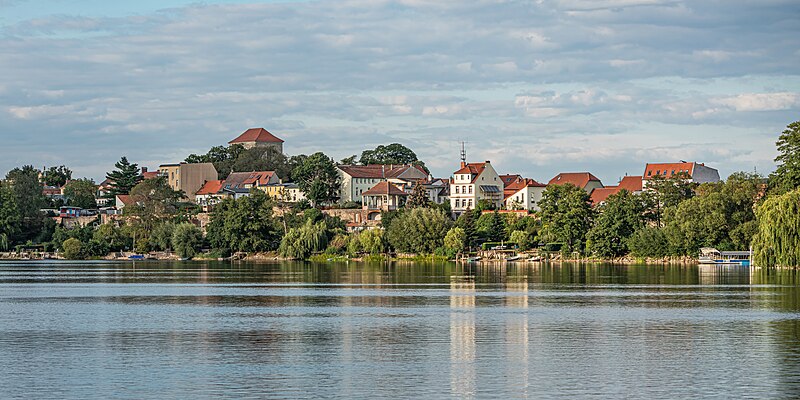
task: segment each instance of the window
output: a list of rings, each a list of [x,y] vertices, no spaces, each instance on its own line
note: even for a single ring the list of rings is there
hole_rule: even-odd
[[[462,193],[465,193],[466,195],[467,191],[466,186],[462,186]]]
[[[456,199],[455,202],[455,206],[456,208],[460,208],[460,199]]]
[[[662,171],[658,170],[656,171],[656,175],[660,175],[660,172]]]
[[[652,175],[652,171],[648,171],[647,175],[650,176]]]
[[[474,200],[470,199],[468,200],[469,204],[470,209],[471,208],[473,204],[472,205],[473,201]]]
[[[675,170],[672,170],[671,173],[671,175],[675,175]]]
[[[457,194],[461,193],[459,191],[459,186],[455,186],[455,193]]]
[[[473,187],[471,186],[469,186],[469,192],[471,195],[473,191]]]

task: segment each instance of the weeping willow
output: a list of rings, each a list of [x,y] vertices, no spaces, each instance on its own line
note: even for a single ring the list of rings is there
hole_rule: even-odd
[[[328,243],[325,223],[321,221],[315,224],[308,220],[305,224],[299,227],[290,229],[284,237],[281,242],[279,250],[281,256],[294,259],[307,259],[311,254],[324,250]]]
[[[757,209],[756,214],[758,222],[758,230],[753,242],[754,260],[754,265],[762,267],[793,267],[800,266],[800,190],[796,190],[786,194],[769,198]]]

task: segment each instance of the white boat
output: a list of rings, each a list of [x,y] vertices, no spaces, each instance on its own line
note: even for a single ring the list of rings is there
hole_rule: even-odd
[[[699,261],[701,265],[732,265],[749,266],[751,265],[752,251],[720,251],[714,248],[702,248],[700,251]]]

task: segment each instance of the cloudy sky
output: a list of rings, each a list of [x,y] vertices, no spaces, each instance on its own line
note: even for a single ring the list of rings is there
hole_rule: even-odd
[[[545,181],[560,171],[592,171],[609,185],[625,174],[641,174],[646,162],[694,160],[716,166],[724,176],[739,170],[772,171],[776,137],[788,123],[800,119],[800,2],[793,0],[554,0],[520,1],[407,0],[299,1],[226,1],[140,0],[133,2],[98,0],[0,0],[0,173],[22,164],[70,166],[78,175],[100,179],[121,155],[151,168],[227,142],[249,127],[263,127],[286,140],[285,151],[290,154],[324,152],[337,160],[383,143],[401,142],[416,151],[437,176],[449,176],[459,163],[459,142],[465,140],[470,161],[490,159],[500,172],[517,173]]]

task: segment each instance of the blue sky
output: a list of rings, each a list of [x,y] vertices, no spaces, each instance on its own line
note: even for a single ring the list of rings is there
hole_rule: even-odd
[[[401,142],[416,151],[437,176],[448,176],[458,165],[459,141],[466,141],[470,161],[490,159],[500,172],[522,174],[544,182],[561,171],[591,171],[610,185],[625,174],[641,174],[646,162],[696,160],[718,168],[723,176],[739,170],[769,172],[774,168],[775,140],[787,124],[800,118],[800,3],[788,0],[677,1],[673,0],[590,0],[487,1],[353,0],[332,2],[238,1],[45,1],[0,0],[0,136],[0,173],[22,164],[70,166],[78,175],[100,179],[121,155],[151,169],[226,142],[249,127],[263,127],[286,140],[285,149],[289,154],[324,152],[337,160],[384,143]]]

